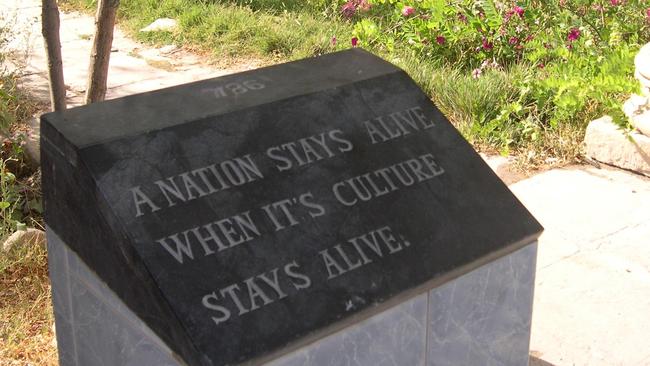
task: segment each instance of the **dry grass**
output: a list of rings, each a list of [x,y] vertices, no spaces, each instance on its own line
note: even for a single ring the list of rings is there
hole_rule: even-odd
[[[44,247],[36,245],[25,245],[25,246],[13,248],[6,253],[0,251],[0,365],[7,366],[51,366],[58,365],[58,361],[53,326],[53,313],[51,299],[51,291],[47,268],[47,253]]]
[[[48,276],[46,249],[40,245],[23,244],[4,251],[0,246],[0,366],[43,366],[58,365],[58,360],[53,328],[53,315],[50,284]],[[0,201],[11,204],[10,210],[5,208],[1,214],[20,212],[22,216],[2,216],[0,232],[0,236],[4,236],[15,229],[19,220],[31,226],[39,227],[41,222],[40,214],[26,206],[40,197],[40,175],[24,163],[21,141],[20,137],[23,131],[23,123],[43,107],[19,89],[16,76],[6,72],[5,57],[6,53],[3,47],[10,37],[17,36],[7,31],[14,25],[15,20],[4,18],[6,14],[0,14],[0,86],[0,156],[2,169],[3,184],[0,191]],[[8,180],[9,172],[13,178]]]

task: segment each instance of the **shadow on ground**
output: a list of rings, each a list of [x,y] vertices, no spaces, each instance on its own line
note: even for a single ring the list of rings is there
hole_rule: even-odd
[[[546,361],[540,359],[533,356],[530,356],[529,361],[529,366],[557,366]]]

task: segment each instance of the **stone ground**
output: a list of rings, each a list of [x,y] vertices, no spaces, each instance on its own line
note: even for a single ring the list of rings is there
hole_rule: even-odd
[[[650,179],[619,170],[579,166],[547,171],[509,186],[546,229],[539,242],[531,346],[531,355],[554,365],[650,366]]]
[[[155,48],[146,47],[126,37],[118,28],[114,35],[110,64],[106,98],[110,99],[131,94],[153,90],[254,68],[259,64],[255,61],[244,62],[228,69],[217,69],[206,63],[203,57],[196,55],[174,46]],[[14,31],[7,49],[13,54],[14,65],[22,76],[23,86],[40,99],[49,100],[45,53],[41,34],[40,15],[41,2],[36,0],[2,0],[0,6],[0,24],[5,23]],[[75,12],[61,13],[61,25],[60,30],[65,82],[67,89],[67,101],[69,107],[82,104],[86,87],[87,72],[94,28],[94,21],[93,17]]]
[[[507,166],[508,160],[497,157],[486,157],[489,164],[544,226],[546,230],[540,240],[537,271],[531,345],[531,365],[650,366],[650,179],[624,171],[604,167],[600,169],[590,166],[573,166],[546,171],[529,178],[513,173]],[[121,32],[116,31],[112,54],[107,99],[254,68],[258,63],[246,62],[227,70],[215,68],[205,63],[202,58],[175,47],[149,48],[129,39]],[[10,46],[24,86],[37,97],[47,100],[47,78],[39,24],[40,2],[35,0],[3,0],[0,6],[0,17],[10,24],[14,34]],[[82,104],[93,26],[92,17],[75,13],[62,14],[61,31],[65,72],[69,106]]]

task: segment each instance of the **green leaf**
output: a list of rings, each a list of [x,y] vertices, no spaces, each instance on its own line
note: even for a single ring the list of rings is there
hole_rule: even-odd
[[[486,17],[488,23],[492,29],[498,29],[502,24],[502,18],[497,10],[493,0],[482,0],[481,5],[485,13]]]
[[[30,210],[33,210],[39,213],[43,213],[43,209],[42,202],[40,199],[32,199],[34,200],[29,200],[28,203],[27,203]]]

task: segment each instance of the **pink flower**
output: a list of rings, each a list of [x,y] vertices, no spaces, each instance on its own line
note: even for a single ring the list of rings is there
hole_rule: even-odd
[[[459,12],[458,15],[458,19],[462,22],[466,24],[467,22],[467,18],[464,14]]]
[[[525,11],[524,9],[518,6],[515,6],[513,9],[514,12],[518,14],[520,18],[523,18]],[[617,0],[613,0],[611,1],[615,1]]]
[[[354,0],[350,0],[344,4],[341,9],[341,12],[344,17],[351,18],[355,13],[357,8],[355,3]]]
[[[475,79],[479,79],[482,74],[482,70],[479,68],[472,70],[472,77]]]
[[[543,63],[541,63],[536,66],[540,69],[544,69],[545,68],[545,64]]]
[[[572,28],[569,32],[567,36],[568,41],[571,42],[578,40],[580,38],[581,32],[580,30],[576,28]]]
[[[446,38],[443,36],[437,36],[436,38],[436,42],[440,45],[444,45],[446,42]]]
[[[509,43],[512,45],[515,45],[519,43],[519,38],[513,36],[509,39]]]
[[[357,0],[357,7],[363,11],[367,11],[371,8],[371,4],[366,0]]]
[[[650,21],[650,9],[649,7],[646,11],[646,19],[649,23]]]
[[[493,49],[493,43],[488,41],[486,38],[483,38],[482,43],[482,48],[485,50],[489,51]]]
[[[401,11],[401,13],[404,17],[408,17],[414,14],[415,13],[415,9],[411,6],[404,6]]]
[[[521,18],[525,17],[524,16],[525,10],[522,8],[518,6],[514,6],[514,7],[506,12],[505,17],[505,21],[507,22],[516,14]]]
[[[336,36],[333,36],[331,39],[331,44],[332,46],[336,46],[337,42],[337,40]]]
[[[353,37],[351,40],[351,43],[352,47],[357,47],[358,43],[358,39],[357,37]]]
[[[611,5],[613,6],[617,6],[622,4],[622,0],[610,0]]]

